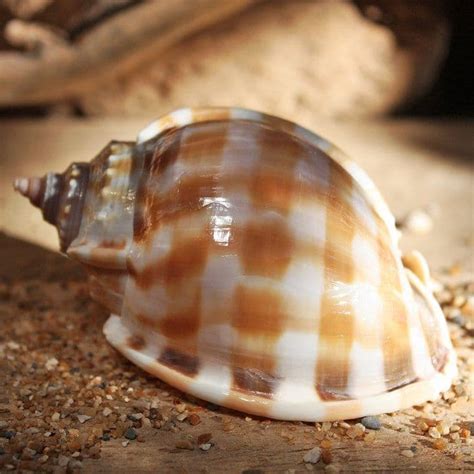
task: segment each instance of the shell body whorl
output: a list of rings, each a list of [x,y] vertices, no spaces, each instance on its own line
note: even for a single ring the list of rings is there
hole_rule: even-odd
[[[80,229],[66,252],[90,268],[91,294],[114,312],[104,330],[109,341],[135,363],[178,388],[215,403],[264,416],[287,419],[332,420],[396,410],[432,398],[448,388],[455,371],[455,359],[440,308],[417,275],[402,265],[393,218],[371,180],[336,148],[311,132],[284,120],[241,109],[182,109],[153,123],[139,134],[137,143],[112,143],[91,163]]]

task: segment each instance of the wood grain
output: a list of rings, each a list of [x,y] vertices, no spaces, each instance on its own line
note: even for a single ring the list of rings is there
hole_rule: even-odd
[[[227,0],[223,3],[212,0],[175,0],[171,2],[142,2],[137,6],[119,13],[92,29],[84,36],[71,43],[40,24],[15,20],[7,24],[5,33],[12,43],[18,46],[25,46],[32,42],[40,53],[27,55],[11,51],[0,55],[0,105],[26,105],[44,103],[72,97],[100,83],[106,85],[107,80],[133,68],[167,48],[184,37],[212,24],[221,21],[248,6],[251,0]]]

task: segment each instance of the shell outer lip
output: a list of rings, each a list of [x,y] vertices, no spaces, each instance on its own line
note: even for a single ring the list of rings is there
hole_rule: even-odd
[[[430,378],[413,382],[391,391],[360,399],[331,401],[318,400],[315,391],[315,398],[309,402],[301,402],[294,398],[278,401],[278,405],[274,405],[272,400],[254,396],[247,396],[231,390],[233,396],[229,398],[229,387],[223,384],[209,387],[209,383],[202,382],[196,383],[196,380],[159,363],[156,358],[146,352],[133,349],[126,343],[132,334],[122,322],[120,316],[112,314],[104,325],[104,334],[109,343],[131,361],[146,371],[175,387],[192,395],[216,404],[255,415],[268,417],[276,419],[312,422],[317,421],[332,421],[359,418],[365,416],[393,412],[439,398],[440,393],[448,390],[457,374],[456,355],[451,343],[447,329],[441,336],[448,352],[448,356],[445,365],[439,372],[435,371]],[[444,318],[442,311],[431,293],[416,275],[407,268],[406,270],[410,283],[422,296],[436,318]],[[299,393],[296,386],[294,393]]]

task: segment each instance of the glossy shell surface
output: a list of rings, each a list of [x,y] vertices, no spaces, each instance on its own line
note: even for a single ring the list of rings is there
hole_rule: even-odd
[[[89,267],[92,296],[106,305],[113,312],[104,329],[107,339],[130,360],[175,387],[209,401],[249,413],[275,418],[317,421],[353,418],[400,409],[438,397],[440,391],[447,390],[457,369],[443,314],[427,287],[424,260],[417,253],[408,269],[402,263],[393,216],[368,176],[334,146],[306,129],[281,119],[242,109],[182,109],[163,117],[141,132],[136,143],[112,143],[91,163],[80,228],[66,252]]]

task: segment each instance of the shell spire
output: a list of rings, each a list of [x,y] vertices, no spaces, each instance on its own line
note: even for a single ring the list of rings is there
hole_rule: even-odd
[[[15,179],[14,184],[14,189],[29,200],[35,206],[42,210],[44,219],[51,224],[56,225],[58,215],[60,198],[61,193],[64,183],[62,174],[50,173],[41,178],[36,177],[28,178],[23,177]]]
[[[88,183],[89,173],[89,163],[74,163],[63,173],[49,173],[42,177],[34,177],[28,178],[24,177],[16,178],[13,184],[14,189],[29,200],[36,207],[42,210],[43,219],[55,226],[58,230],[62,252],[66,250],[71,242],[77,235],[79,229],[83,204]]]
[[[42,193],[43,179],[35,177],[29,178],[21,177],[15,179],[13,184],[15,190],[25,197],[27,197],[34,206],[40,207],[42,200]]]

